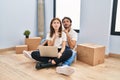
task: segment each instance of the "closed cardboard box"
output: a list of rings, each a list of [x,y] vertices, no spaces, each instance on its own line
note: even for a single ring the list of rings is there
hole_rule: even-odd
[[[85,43],[83,44],[78,44],[77,47],[77,54],[78,52],[77,56],[78,60],[79,60],[86,63],[91,65],[94,66],[98,64],[100,64],[104,62],[105,52],[105,46],[101,45],[94,44],[90,43]]]
[[[25,44],[28,45],[28,49],[29,51],[34,50],[36,50],[40,43],[41,39],[41,37],[35,37],[31,38],[26,38],[25,40]]]
[[[17,46],[16,47],[16,53],[18,54],[23,53],[23,50],[28,50],[28,46],[26,45],[19,45]]]

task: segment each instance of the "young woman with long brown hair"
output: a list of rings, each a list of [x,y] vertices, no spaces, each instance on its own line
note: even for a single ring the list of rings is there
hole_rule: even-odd
[[[62,24],[59,18],[54,18],[51,20],[50,27],[50,33],[47,34],[47,38],[46,38],[48,46],[56,46],[58,49],[58,56],[54,58],[48,57],[42,57],[40,56],[40,52],[38,51],[33,51],[30,55],[27,51],[23,51],[24,55],[28,57],[37,61],[38,61],[36,64],[36,69],[40,69],[48,67],[54,66],[69,59],[72,55],[72,51],[67,49],[64,48],[66,48],[65,45],[66,47],[66,42],[67,40],[66,35],[62,30]]]

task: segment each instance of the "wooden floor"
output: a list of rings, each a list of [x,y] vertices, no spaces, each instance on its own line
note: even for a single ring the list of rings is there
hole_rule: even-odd
[[[15,52],[13,51],[7,51],[9,52],[0,53],[0,80],[120,80],[120,59],[113,58],[109,58],[105,59],[105,63],[95,66],[94,67],[78,61],[75,64],[74,62],[72,66],[75,70],[75,73],[70,76],[60,75],[62,74],[57,74],[55,70],[55,66],[54,68],[49,68],[38,70],[37,70],[34,68],[35,64],[36,63],[31,61],[25,57],[24,56],[23,54],[15,54]]]

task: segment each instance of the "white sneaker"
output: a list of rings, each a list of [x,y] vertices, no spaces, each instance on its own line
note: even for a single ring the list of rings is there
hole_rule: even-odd
[[[24,50],[23,52],[24,56],[30,59],[36,61],[32,58],[31,53],[32,52],[27,51]]]
[[[66,75],[70,75],[76,71],[71,67],[70,66],[64,65],[65,66],[60,66],[56,68],[56,72],[62,74]]]

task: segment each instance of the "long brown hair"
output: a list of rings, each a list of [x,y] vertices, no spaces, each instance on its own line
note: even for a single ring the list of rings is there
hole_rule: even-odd
[[[58,31],[59,33],[59,37],[63,36],[62,35],[62,23],[60,19],[58,18],[54,18],[51,20],[50,27],[50,37],[52,37],[55,32],[54,28],[53,28],[52,24],[54,20],[58,20],[60,22],[60,26]]]

